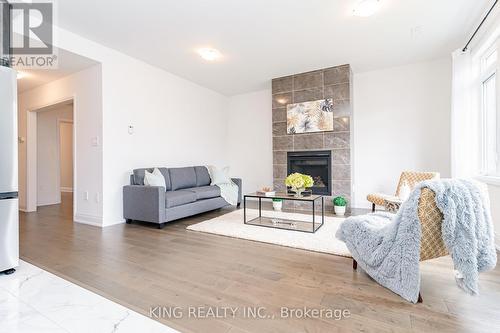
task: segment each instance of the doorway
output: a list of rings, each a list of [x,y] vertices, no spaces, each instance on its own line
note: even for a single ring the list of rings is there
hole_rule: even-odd
[[[34,164],[32,166],[34,170],[33,177],[27,178],[32,188],[31,195],[35,196],[33,200],[36,204],[35,210],[43,206],[60,205],[61,209],[67,211],[69,216],[73,216],[73,192],[75,187],[74,156],[74,106],[73,99],[69,99],[61,102],[43,107],[29,112],[36,132],[33,148],[36,152],[33,160]]]

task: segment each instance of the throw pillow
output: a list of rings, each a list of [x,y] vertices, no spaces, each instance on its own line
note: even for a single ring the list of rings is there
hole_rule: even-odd
[[[399,198],[404,201],[406,201],[408,198],[411,192],[411,188],[410,187],[406,181],[403,181],[399,191]]]
[[[161,186],[165,188],[166,188],[165,178],[158,168],[155,168],[152,173],[151,173],[146,170],[145,171],[144,184],[147,186]]]
[[[222,169],[218,169],[218,168],[214,166],[209,166],[208,169],[211,180],[211,185],[218,185],[231,183],[231,179],[228,175],[229,170],[229,166]]]

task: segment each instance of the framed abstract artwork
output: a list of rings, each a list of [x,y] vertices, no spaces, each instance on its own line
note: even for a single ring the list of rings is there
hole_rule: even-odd
[[[332,99],[324,99],[320,100],[291,104],[287,104],[287,134],[294,134],[329,131],[333,131],[333,104]]]

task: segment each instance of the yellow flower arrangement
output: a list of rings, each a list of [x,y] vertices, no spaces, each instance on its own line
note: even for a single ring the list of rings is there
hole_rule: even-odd
[[[286,187],[287,186],[292,187],[293,190],[308,188],[313,186],[314,184],[313,178],[311,176],[298,173],[291,173],[285,180]]]

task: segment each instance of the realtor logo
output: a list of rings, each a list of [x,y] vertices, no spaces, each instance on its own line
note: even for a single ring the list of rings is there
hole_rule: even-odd
[[[17,69],[57,69],[57,48],[53,47],[54,4],[49,0],[41,2],[30,3],[20,2],[8,2],[5,0],[0,0],[0,35],[2,46],[0,55],[1,65],[11,66]]]
[[[22,31],[22,35],[11,34],[10,55],[32,55],[34,54],[43,55],[52,54],[53,50],[52,42],[53,34],[53,4],[48,2],[42,3],[11,3],[11,9],[10,13],[11,19],[11,31]]]

